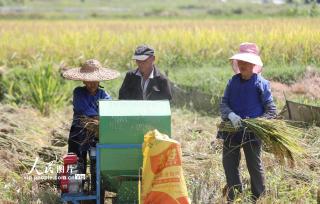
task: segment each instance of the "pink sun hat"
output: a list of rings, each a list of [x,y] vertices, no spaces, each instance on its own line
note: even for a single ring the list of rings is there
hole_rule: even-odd
[[[244,42],[246,43],[241,43],[239,48],[239,52],[231,57],[230,60],[232,60],[232,67],[234,71],[236,74],[240,73],[240,72],[238,65],[238,60],[248,62],[255,65],[253,69],[253,72],[257,74],[261,72],[262,70],[263,64],[260,57],[259,53],[259,49],[257,45],[254,43]]]

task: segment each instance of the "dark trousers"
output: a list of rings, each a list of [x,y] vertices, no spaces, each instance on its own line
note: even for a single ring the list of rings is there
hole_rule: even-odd
[[[86,174],[87,161],[87,156],[88,150],[84,149],[82,149],[80,144],[70,139],[69,138],[68,145],[68,150],[69,154],[71,152],[75,153],[78,157],[80,161],[79,161],[81,165],[81,172],[84,174]],[[91,181],[91,191],[96,191],[96,158],[94,157],[90,157],[90,163]]]
[[[242,147],[244,151],[247,166],[250,176],[251,188],[253,201],[260,197],[265,190],[264,177],[264,171],[262,166],[261,155],[261,142],[254,141],[254,142],[249,141],[242,143],[237,142],[230,140],[225,140],[223,148],[223,165],[226,177],[228,189],[227,196],[228,201],[233,201],[236,192],[242,193],[242,186],[240,177],[239,166],[240,161],[241,157],[240,148]]]

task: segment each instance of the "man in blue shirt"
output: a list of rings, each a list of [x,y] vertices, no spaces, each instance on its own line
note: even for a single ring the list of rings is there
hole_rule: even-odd
[[[259,55],[258,47],[252,43],[244,43],[240,45],[240,52],[232,57],[233,69],[236,74],[230,79],[224,93],[220,107],[221,116],[223,120],[230,120],[234,127],[240,130],[234,134],[218,131],[218,138],[224,139],[223,152],[223,165],[226,176],[228,190],[227,197],[228,201],[233,201],[235,196],[235,192],[242,192],[242,186],[240,178],[239,166],[240,160],[240,148],[242,147],[245,153],[246,161],[250,176],[252,196],[254,201],[260,197],[265,192],[264,176],[264,172],[261,159],[261,141],[252,134],[245,131],[241,126],[241,119],[263,117],[270,119],[276,117],[276,107],[273,101],[270,85],[268,81],[262,77],[260,73],[263,65]]]
[[[110,100],[111,96],[99,87],[99,82],[93,81],[92,82],[84,81],[85,86],[81,87],[76,87],[73,92],[73,109],[74,113],[73,116],[73,120],[69,136],[69,141],[68,152],[72,152],[80,155],[85,154],[80,157],[86,157],[88,151],[90,147],[89,143],[83,144],[83,142],[89,134],[84,128],[80,121],[81,117],[88,117],[97,118],[99,114],[98,113],[98,103],[100,99]],[[86,159],[83,160],[86,161]]]
[[[98,86],[100,81],[115,79],[120,74],[116,71],[102,67],[99,61],[92,59],[87,61],[79,68],[75,68],[67,70],[63,73],[63,77],[67,79],[83,81],[84,86],[80,87],[76,87],[73,92],[73,120],[70,131],[68,143],[68,152],[74,152],[82,162],[83,166],[82,173],[86,173],[87,157],[87,153],[91,148],[96,146],[97,138],[93,137],[89,138],[95,138],[91,141],[84,143],[85,140],[89,133],[80,121],[80,117],[89,117],[96,118],[99,116],[98,109],[98,104],[99,100],[110,100],[111,96]],[[95,181],[95,157],[90,158],[90,163],[91,181]],[[95,191],[96,187],[96,182],[91,182],[92,186],[90,190]]]
[[[76,87],[73,92],[73,105],[74,115],[77,116],[86,115],[84,116],[91,117],[98,116],[98,100],[101,99],[111,99],[111,96],[103,90],[104,89],[99,88],[99,82],[87,82],[85,81],[83,82],[85,86],[81,87]],[[92,88],[91,92],[90,88]]]

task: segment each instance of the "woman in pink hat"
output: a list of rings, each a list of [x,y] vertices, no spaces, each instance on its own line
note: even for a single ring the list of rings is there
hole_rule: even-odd
[[[239,170],[240,156],[240,148],[242,147],[246,157],[246,161],[250,176],[252,196],[253,201],[259,198],[265,190],[264,177],[264,172],[261,159],[261,141],[252,134],[245,131],[241,124],[241,119],[262,117],[269,118],[274,118],[276,115],[276,107],[273,101],[269,82],[261,76],[262,68],[263,64],[259,55],[259,51],[257,45],[253,43],[242,43],[239,48],[239,52],[230,58],[235,75],[229,81],[225,90],[220,107],[221,116],[223,120],[230,120],[234,127],[240,130],[235,134],[219,131],[217,137],[224,140],[223,155],[223,166],[225,171],[228,190],[227,197],[228,201],[233,201],[235,196],[235,192],[242,192],[242,187]]]

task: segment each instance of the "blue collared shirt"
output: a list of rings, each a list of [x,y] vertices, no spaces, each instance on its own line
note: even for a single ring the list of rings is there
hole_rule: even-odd
[[[74,116],[77,116],[84,115],[89,117],[98,116],[98,101],[101,99],[105,99],[110,100],[111,96],[103,90],[99,88],[98,89],[96,95],[90,95],[90,94],[86,88],[87,87],[76,87],[73,92],[73,104]]]

